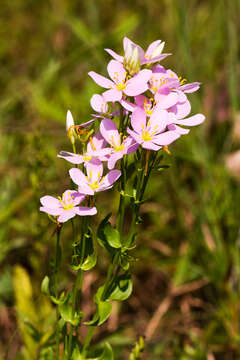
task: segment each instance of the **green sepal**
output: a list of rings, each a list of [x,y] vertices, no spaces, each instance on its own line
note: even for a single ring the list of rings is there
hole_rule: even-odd
[[[112,304],[108,302],[104,301],[101,300],[102,295],[104,288],[104,286],[101,286],[98,290],[94,297],[94,301],[96,305],[96,312],[92,320],[89,321],[84,323],[86,325],[93,326],[99,326],[107,320],[110,315],[112,308]]]
[[[130,273],[127,271],[123,274],[122,274],[115,279],[110,288],[107,295],[107,300],[112,300],[121,301],[125,300],[130,296],[132,292],[133,286]]]
[[[169,165],[163,165],[155,167],[155,170],[159,171],[159,172],[167,169],[171,166]]]

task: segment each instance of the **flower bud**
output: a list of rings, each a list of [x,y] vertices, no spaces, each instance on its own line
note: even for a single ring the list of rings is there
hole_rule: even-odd
[[[75,142],[75,137],[74,120],[72,115],[70,111],[70,110],[67,111],[66,124],[66,128],[68,136],[72,144],[76,143]]]
[[[151,58],[154,58],[160,55],[161,55],[162,52],[165,44],[165,42],[161,42],[153,51],[151,55]]]
[[[133,75],[139,72],[140,70],[140,61],[139,50],[137,46],[133,46],[130,42],[128,42],[126,48],[124,59],[124,65],[126,69],[130,74],[131,75]]]

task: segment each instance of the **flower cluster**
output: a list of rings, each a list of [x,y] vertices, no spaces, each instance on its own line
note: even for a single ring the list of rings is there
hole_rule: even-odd
[[[68,135],[73,145],[74,152],[61,151],[58,157],[62,158],[77,166],[69,170],[70,176],[78,190],[67,190],[59,200],[46,195],[40,200],[43,206],[39,209],[57,217],[59,222],[64,222],[76,215],[93,215],[97,212],[95,207],[79,207],[80,202],[87,200],[87,204],[93,203],[89,200],[96,192],[103,191],[111,188],[121,175],[121,170],[114,169],[120,159],[142,148],[151,151],[167,150],[167,146],[191,130],[185,127],[195,126],[203,122],[205,118],[201,113],[189,117],[192,108],[186,94],[199,90],[200,82],[188,83],[171,70],[162,66],[158,63],[171,54],[163,54],[164,42],[158,40],[149,45],[146,51],[125,37],[123,41],[124,55],[120,56],[110,49],[105,49],[113,58],[109,63],[107,67],[109,78],[103,76],[93,71],[89,72],[89,76],[100,86],[106,89],[102,94],[93,95],[90,102],[95,113],[92,120],[80,125],[76,125],[69,110],[67,116],[67,129]],[[82,145],[82,154],[76,153],[75,142],[76,138],[80,138]],[[89,128],[95,121],[99,121],[98,131],[94,134]],[[103,176],[104,169],[103,162],[107,162],[108,173]]]

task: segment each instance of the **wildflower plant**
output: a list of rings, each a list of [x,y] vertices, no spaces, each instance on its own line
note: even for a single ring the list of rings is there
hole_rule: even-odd
[[[97,84],[106,89],[102,94],[93,94],[90,103],[95,113],[92,119],[85,123],[76,125],[70,111],[67,112],[66,128],[73,150],[60,152],[57,156],[75,165],[69,171],[73,189],[65,191],[62,197],[43,196],[40,200],[41,204],[40,210],[48,214],[56,224],[57,241],[56,246],[55,273],[51,279],[47,275],[42,282],[42,290],[56,304],[56,326],[52,337],[46,346],[52,346],[55,358],[72,359],[113,359],[114,355],[110,345],[106,343],[100,356],[96,355],[90,347],[95,328],[102,325],[110,316],[112,308],[111,301],[124,301],[131,295],[132,289],[130,254],[137,242],[136,227],[139,221],[139,212],[152,171],[160,168],[163,151],[169,153],[168,146],[184,135],[189,133],[188,127],[199,125],[206,118],[201,114],[190,116],[191,106],[186,94],[197,91],[201,83],[196,82],[188,84],[171,70],[164,67],[158,63],[171,54],[162,54],[164,43],[158,40],[150,44],[146,52],[127,38],[123,38],[124,55],[120,56],[110,49],[105,49],[114,59],[109,62],[107,69],[110,79],[92,71],[88,74]],[[95,313],[87,322],[81,309],[81,295],[84,272],[89,271],[97,264],[96,241],[104,248],[109,256],[109,264],[105,283],[99,286],[93,300],[95,304]],[[59,293],[58,282],[61,259],[61,250],[60,235],[64,228],[64,223],[70,220],[73,226],[73,249],[71,267],[76,273],[76,279],[71,290]],[[96,230],[92,228],[92,218],[97,212],[98,206],[95,193],[108,190],[114,187],[117,189],[119,194],[119,203],[115,226],[110,221],[111,213],[102,219]],[[143,348],[143,341],[141,337],[129,358],[132,359],[139,358]],[[130,226],[125,225],[126,209],[130,202],[131,211]],[[88,326],[86,338],[80,340],[79,329],[81,325]]]

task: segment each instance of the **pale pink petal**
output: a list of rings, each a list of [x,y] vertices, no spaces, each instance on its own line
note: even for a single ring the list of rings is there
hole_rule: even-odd
[[[180,86],[179,89],[180,90],[187,93],[191,93],[197,91],[199,88],[201,84],[200,82],[193,82],[195,83],[191,83]]]
[[[88,121],[79,125],[75,125],[77,126],[80,126],[81,128],[85,128],[90,126],[96,119],[92,119]]]
[[[169,94],[165,95],[162,94],[158,92],[155,95],[155,101],[156,101],[158,106],[163,109],[167,109],[171,107],[177,103],[178,101],[179,96],[178,95],[176,92],[170,92]]]
[[[142,70],[136,75],[132,78],[126,82],[126,88],[124,89],[124,93],[129,96],[134,96],[139,95],[146,91],[148,88],[148,84],[147,84],[152,74],[151,70],[143,69],[145,70]]]
[[[120,152],[114,152],[110,157],[108,161],[108,169],[112,170],[115,166],[116,162],[123,157],[124,153],[123,151],[118,151]]]
[[[146,115],[144,110],[140,108],[139,108],[133,112],[131,118],[131,124],[136,133],[141,133],[144,128],[145,130],[146,124]]]
[[[63,223],[61,222],[65,222],[72,218],[76,215],[74,209],[70,209],[68,210],[63,210],[61,214],[58,218],[58,222]]]
[[[46,207],[40,207],[40,211],[41,211],[53,216],[57,216],[61,213],[61,209],[60,208],[56,209],[58,208],[55,209]]]
[[[180,135],[175,131],[167,131],[165,132],[155,136],[152,140],[155,144],[160,145],[168,145],[170,144],[180,137]]]
[[[108,65],[107,68],[109,75],[114,82],[115,84],[123,83],[126,77],[126,71],[122,63],[119,62],[115,60],[111,60]]]
[[[51,196],[46,195],[46,196],[41,197],[40,200],[41,204],[45,207],[55,209],[53,208],[58,208],[60,207],[60,203],[59,200]]]
[[[91,185],[86,184],[82,184],[78,186],[78,192],[82,193],[80,194],[90,195],[94,195],[94,191],[93,190],[90,186]]]
[[[168,56],[172,55],[169,53],[165,53],[167,54],[162,54],[158,56],[148,59],[146,59],[141,62],[142,65],[147,64],[148,64],[160,61],[167,57]]]
[[[117,90],[119,89],[113,88],[109,90],[108,90],[103,93],[103,95],[107,102],[113,102],[120,101],[122,98],[122,91]]]
[[[103,171],[103,166],[101,161],[97,159],[94,159],[92,160],[86,164],[86,168],[87,174],[89,181],[91,184],[97,181],[97,183],[101,179]]]
[[[106,102],[103,96],[102,96],[98,94],[94,94],[91,99],[90,102],[92,108],[97,112],[102,113],[106,113],[108,111],[108,107]]]
[[[111,146],[115,147],[120,145],[120,136],[117,129],[116,124],[111,120],[106,118],[104,119],[103,119],[100,125],[100,130],[101,134],[105,139]]]
[[[129,45],[129,43],[133,50],[135,47],[139,49],[138,50],[140,61],[144,60],[144,51],[140,46],[136,44],[126,37],[124,37],[123,44],[124,50],[126,55],[127,48],[128,50]]]
[[[155,144],[151,141],[143,141],[141,145],[144,148],[150,150],[158,151],[158,150],[162,147]]]
[[[69,171],[70,176],[73,182],[78,185],[88,185],[88,183],[86,177],[82,171],[77,168],[71,168]]]
[[[123,58],[124,60],[123,56],[121,56],[116,53],[112,50],[107,48],[108,49],[103,49],[110,54],[114,59],[120,62],[123,62]]]
[[[78,207],[74,208],[74,210],[77,215],[84,216],[92,216],[96,214],[97,212],[97,211],[96,207]]]
[[[87,74],[100,86],[106,88],[110,88],[115,84],[112,81],[101,75],[96,73],[97,72],[92,71]]]
[[[162,42],[161,40],[157,40],[153,42],[148,46],[148,47],[145,53],[145,57],[151,57],[151,56],[153,52]]]
[[[136,110],[137,109],[137,105],[135,104],[133,104],[126,100],[122,99],[123,100],[120,100],[121,105],[128,111],[132,112]]]
[[[143,95],[137,95],[136,97],[135,95],[135,99],[134,97],[137,106],[143,108],[144,106],[144,102],[149,103],[149,99]]]
[[[106,175],[101,183],[99,189],[98,187],[97,191],[101,191],[105,190],[110,187],[112,187],[113,183],[116,182],[121,175],[121,171],[119,170],[112,170]]]
[[[87,152],[92,153],[94,151],[102,149],[107,145],[107,143],[99,131],[92,137],[92,140],[88,142],[87,147]]]
[[[135,141],[139,144],[141,144],[143,142],[142,137],[142,136],[134,131],[130,130],[132,129],[127,128],[127,133],[131,135],[132,139],[133,137]]]
[[[66,190],[62,196],[62,200],[66,203],[68,203],[70,198],[73,203],[74,206],[78,205],[85,199],[85,195],[82,194],[75,190]]]
[[[197,114],[195,115],[190,117],[186,119],[180,119],[175,121],[175,124],[177,124],[185,126],[195,126],[200,124],[205,121],[205,116],[202,114]]]
[[[147,128],[150,129],[151,133],[155,132],[156,133],[162,132],[166,127],[168,123],[168,120],[169,116],[167,111],[160,108],[159,108],[158,104],[157,104],[152,114],[148,123]]]
[[[181,135],[185,135],[189,133],[190,131],[189,129],[181,128],[180,126],[173,124],[171,124],[167,126],[168,130],[177,130],[175,131]]]
[[[68,161],[73,164],[81,164],[84,160],[83,161],[83,156],[81,155],[76,154],[69,152],[61,151],[60,154],[57,155],[57,157],[62,158]]]
[[[177,119],[181,119],[185,117],[189,114],[191,110],[191,106],[189,101],[188,100],[183,103],[178,103],[169,110],[175,114]]]

